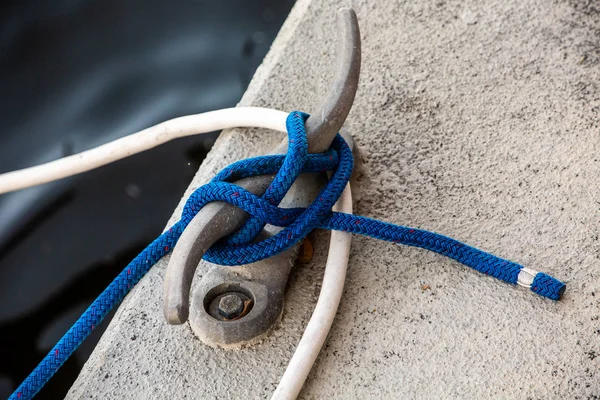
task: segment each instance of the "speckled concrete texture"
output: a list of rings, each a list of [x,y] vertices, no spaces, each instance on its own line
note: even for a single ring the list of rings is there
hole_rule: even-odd
[[[597,2],[583,0],[353,1],[299,0],[241,103],[289,110],[315,111],[325,94],[334,71],[336,26],[333,18],[338,7],[351,4],[358,13],[363,39],[363,66],[360,88],[346,127],[355,137],[363,155],[362,173],[354,185],[356,213],[396,223],[437,231],[564,280],[568,285],[563,301],[553,302],[485,276],[444,257],[420,250],[360,237],[354,238],[346,289],[331,334],[303,390],[301,398],[384,398],[431,399],[444,398],[591,399],[600,396],[600,97],[600,7]],[[67,397],[72,399],[267,398],[277,385],[316,303],[325,261],[328,232],[315,233],[316,255],[311,265],[297,267],[292,273],[283,320],[278,328],[259,345],[237,351],[214,350],[197,341],[188,326],[168,326],[160,311],[165,260],[161,261],[126,299]],[[185,195],[210,179],[219,169],[236,160],[266,152],[280,141],[281,135],[259,130],[224,131]]]

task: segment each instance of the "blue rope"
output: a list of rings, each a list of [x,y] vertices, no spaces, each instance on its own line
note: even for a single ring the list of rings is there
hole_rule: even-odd
[[[221,265],[240,265],[254,262],[270,257],[291,247],[300,241],[316,228],[344,231],[373,237],[382,240],[423,248],[446,256],[486,274],[514,285],[523,266],[482,251],[445,236],[422,230],[400,226],[364,217],[330,211],[350,178],[353,167],[352,154],[345,141],[338,134],[327,152],[320,154],[308,154],[308,146],[304,124],[308,114],[293,112],[288,116],[286,124],[289,138],[288,154],[258,157],[236,162],[223,170],[208,184],[197,189],[186,202],[181,219],[155,240],[127,266],[91,305],[12,395],[9,399],[30,399],[36,394],[101,321],[125,296],[153,265],[171,250],[188,224],[203,206],[213,201],[224,201],[243,209],[252,216],[238,232],[214,245],[205,253],[204,260]],[[317,172],[333,170],[330,181],[308,208],[281,209],[277,207],[297,177],[302,172]],[[531,291],[557,301],[565,290],[565,284],[546,274],[538,273],[533,280]],[[277,174],[263,196],[259,197],[229,182],[243,178],[264,174]],[[254,239],[266,224],[284,227],[279,233],[255,244]]]

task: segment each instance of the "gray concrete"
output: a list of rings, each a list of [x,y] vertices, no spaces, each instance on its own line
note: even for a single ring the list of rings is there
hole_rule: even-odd
[[[345,126],[354,134],[363,152],[362,175],[354,186],[357,213],[400,224],[434,230],[563,279],[569,284],[564,299],[556,303],[493,279],[435,254],[360,237],[354,239],[346,290],[331,335],[302,393],[303,398],[592,398],[600,392],[600,190],[599,84],[600,80],[600,13],[592,1],[499,0],[465,1],[426,0],[398,2],[352,1],[361,22],[363,42],[363,74],[355,105]],[[167,259],[161,261],[125,300],[67,398],[264,398],[270,396],[295,348],[316,301],[324,266],[328,233],[315,234],[316,256],[310,265],[293,270],[282,324],[259,345],[239,351],[212,350],[197,340],[187,326],[167,326],[161,308],[163,274]],[[311,111],[317,108],[333,73],[334,12],[343,2],[299,0],[240,104]],[[223,133],[185,195],[207,181],[221,168],[235,160],[265,152],[279,143],[280,135],[256,130],[236,130]]]

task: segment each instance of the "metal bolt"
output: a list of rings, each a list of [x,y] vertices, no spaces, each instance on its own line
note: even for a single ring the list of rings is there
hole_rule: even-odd
[[[244,309],[244,302],[242,298],[236,293],[231,293],[225,295],[220,299],[218,307],[218,311],[220,315],[227,319],[233,319],[239,317],[243,313]]]

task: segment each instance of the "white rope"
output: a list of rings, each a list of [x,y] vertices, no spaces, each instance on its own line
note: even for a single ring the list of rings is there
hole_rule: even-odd
[[[177,138],[201,134],[236,127],[260,127],[285,132],[285,119],[288,114],[281,111],[265,108],[243,107],[218,110],[210,112],[175,118],[119,139],[96,148],[40,165],[0,175],[0,194],[38,185],[82,173],[155,147]]]

